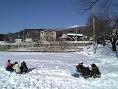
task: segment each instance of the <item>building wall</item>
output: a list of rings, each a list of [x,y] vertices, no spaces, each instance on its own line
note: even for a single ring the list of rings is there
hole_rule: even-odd
[[[40,40],[43,41],[56,41],[56,31],[49,30],[47,31],[41,31],[40,36]]]
[[[22,39],[15,39],[15,43],[21,43],[22,41]]]
[[[25,42],[29,43],[33,42],[32,38],[27,38],[26,37]]]

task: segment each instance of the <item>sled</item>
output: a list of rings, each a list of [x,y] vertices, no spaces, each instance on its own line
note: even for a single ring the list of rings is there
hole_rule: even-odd
[[[79,69],[78,71],[75,65],[72,66],[69,66],[69,72],[71,76],[77,77],[81,76],[80,75]]]

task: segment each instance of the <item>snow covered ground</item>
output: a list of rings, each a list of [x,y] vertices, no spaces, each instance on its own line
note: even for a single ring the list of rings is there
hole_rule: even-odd
[[[90,47],[86,47],[84,50],[84,52],[58,53],[46,53],[30,52],[32,53],[24,52],[0,52],[0,89],[118,89],[118,63],[117,54],[111,51],[110,47],[108,46],[102,47],[104,46],[98,46],[97,53],[97,54],[93,56],[91,46]],[[91,62],[92,63],[96,63],[96,64],[99,68],[101,72],[101,78],[97,78],[95,79],[91,78],[87,79],[81,78],[83,77],[76,78],[70,75],[69,68],[71,66],[80,62],[81,61],[83,61],[84,65],[90,67]],[[27,64],[31,71],[29,73],[25,74],[20,74],[12,73],[5,71],[4,66],[5,62],[9,59],[14,62],[16,61],[20,64],[22,61],[26,61]]]

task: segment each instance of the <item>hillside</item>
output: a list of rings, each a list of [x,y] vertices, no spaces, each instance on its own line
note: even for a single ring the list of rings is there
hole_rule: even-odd
[[[22,39],[25,38],[23,39],[28,38],[30,37],[33,38],[34,41],[38,39],[40,39],[40,31],[46,30],[50,30],[48,29],[47,29],[41,28],[43,29],[25,29],[15,33],[1,34],[0,35],[0,41],[6,40],[4,41],[11,41],[9,39],[13,40],[16,39],[20,38]],[[56,29],[50,29],[51,30],[55,30],[57,32],[57,36],[62,36],[62,34],[71,33],[76,33],[77,30],[77,33],[81,33],[85,35],[88,35],[88,32],[86,28],[88,27],[86,26],[81,26],[75,27],[69,26],[71,27],[62,28],[58,29],[54,28]]]

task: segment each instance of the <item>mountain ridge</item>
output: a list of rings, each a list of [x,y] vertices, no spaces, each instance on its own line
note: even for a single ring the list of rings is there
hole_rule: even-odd
[[[26,37],[27,34],[30,38],[37,39],[41,38],[40,37],[40,31],[49,30],[53,30],[59,33],[60,35],[59,36],[63,35],[61,34],[71,33],[75,33],[77,30],[78,33],[82,33],[82,29],[85,29],[86,27],[86,25],[74,25],[72,26],[71,26],[63,28],[52,28],[54,29],[41,28],[37,29],[33,28],[34,29],[30,28],[24,29],[20,31],[13,33],[4,34],[0,34],[0,41],[10,41],[9,38],[12,38],[14,40],[15,39],[19,39],[17,38],[23,39],[24,35]]]

